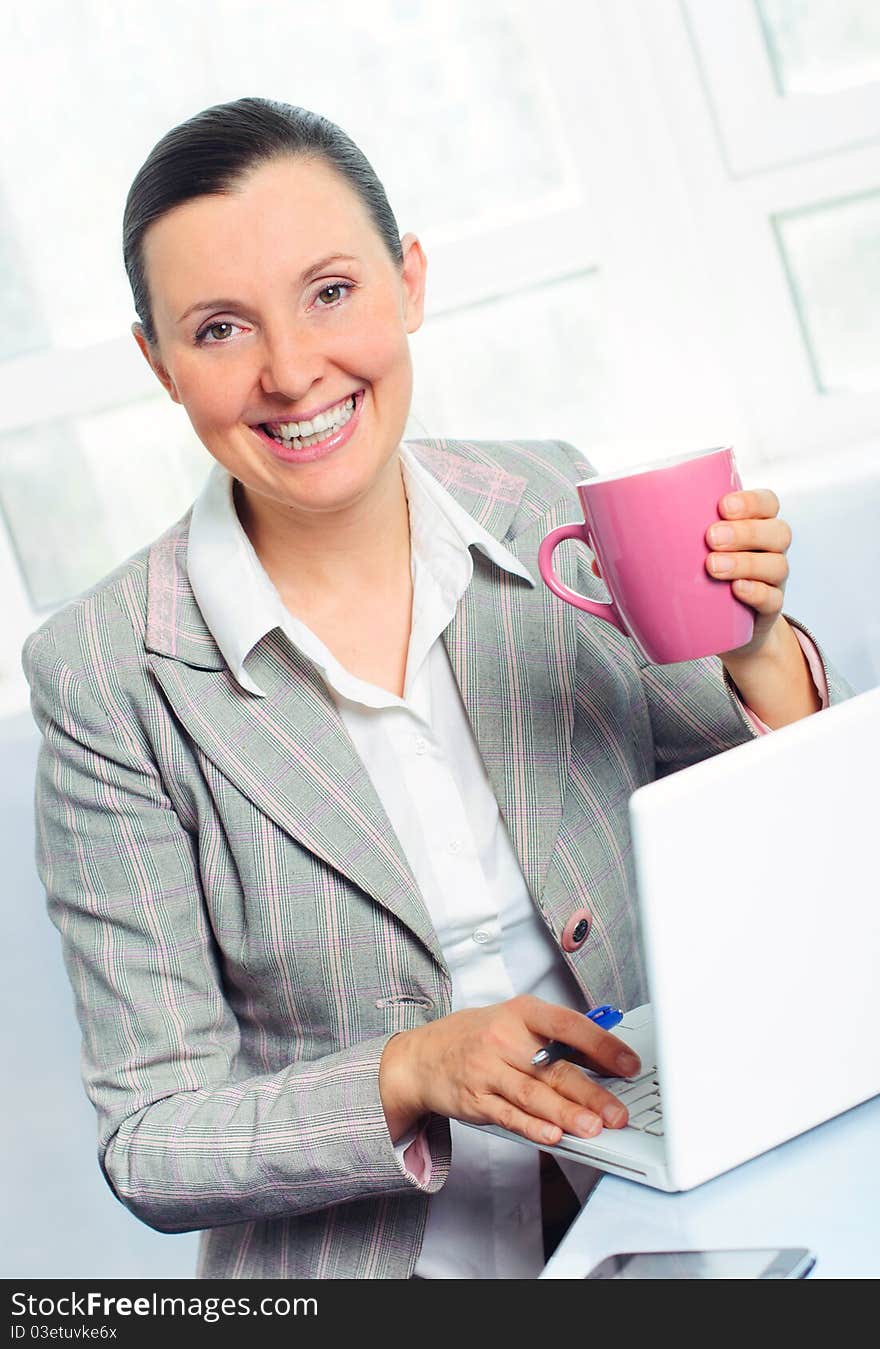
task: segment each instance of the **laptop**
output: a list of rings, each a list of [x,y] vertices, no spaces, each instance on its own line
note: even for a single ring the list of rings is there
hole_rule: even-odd
[[[667,1191],[686,1191],[880,1093],[880,1004],[876,990],[880,965],[880,688],[876,688],[635,790],[629,804],[641,925],[651,1002],[629,1011],[613,1033],[636,1049],[643,1066],[638,1079],[622,1081],[591,1075],[627,1102],[631,1123],[622,1130],[604,1129],[594,1140],[563,1134],[558,1145],[541,1149]],[[475,1126],[530,1146],[538,1146],[497,1126]]]

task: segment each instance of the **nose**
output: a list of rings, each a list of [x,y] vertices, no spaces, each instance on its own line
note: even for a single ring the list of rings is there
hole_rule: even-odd
[[[260,383],[263,393],[283,396],[288,402],[300,402],[326,369],[327,359],[319,334],[309,334],[305,328],[291,323],[266,334],[262,349],[262,363],[260,373]]]

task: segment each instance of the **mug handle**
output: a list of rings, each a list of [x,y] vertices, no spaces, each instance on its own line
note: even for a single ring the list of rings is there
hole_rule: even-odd
[[[608,621],[625,636],[631,636],[613,600],[609,603],[594,601],[574,591],[561,581],[553,569],[552,558],[557,547],[565,540],[576,539],[591,546],[588,531],[583,523],[569,523],[551,530],[541,543],[538,555],[538,565],[541,576],[548,588],[561,599],[588,613]]]

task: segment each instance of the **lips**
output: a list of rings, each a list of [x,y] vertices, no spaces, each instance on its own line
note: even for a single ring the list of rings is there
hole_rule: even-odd
[[[349,440],[358,426],[364,399],[364,390],[360,388],[354,396],[355,403],[354,410],[344,425],[328,433],[324,439],[303,447],[274,438],[264,428],[264,424],[250,427],[261,445],[270,451],[274,459],[290,464],[309,463],[333,453]],[[329,404],[331,408],[337,405]]]
[[[293,416],[285,418],[268,419],[256,424],[268,433],[280,439],[281,428],[302,427],[308,424],[313,426],[313,430],[305,433],[298,429],[294,432],[287,430],[283,432],[284,438],[288,440],[299,437],[304,437],[324,429],[324,427],[314,427],[314,421],[327,420],[329,414],[339,414],[364,390],[360,389],[349,393],[336,400],[321,407],[311,410],[308,415]]]

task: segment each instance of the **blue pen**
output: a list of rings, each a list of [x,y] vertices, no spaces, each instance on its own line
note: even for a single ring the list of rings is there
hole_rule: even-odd
[[[580,1052],[561,1042],[553,1041],[535,1053],[531,1061],[533,1066],[546,1065],[562,1058],[580,1058]],[[620,1023],[623,1018],[624,1014],[621,1010],[606,1004],[593,1009],[587,1014],[588,1018],[605,1030],[609,1030]]]

